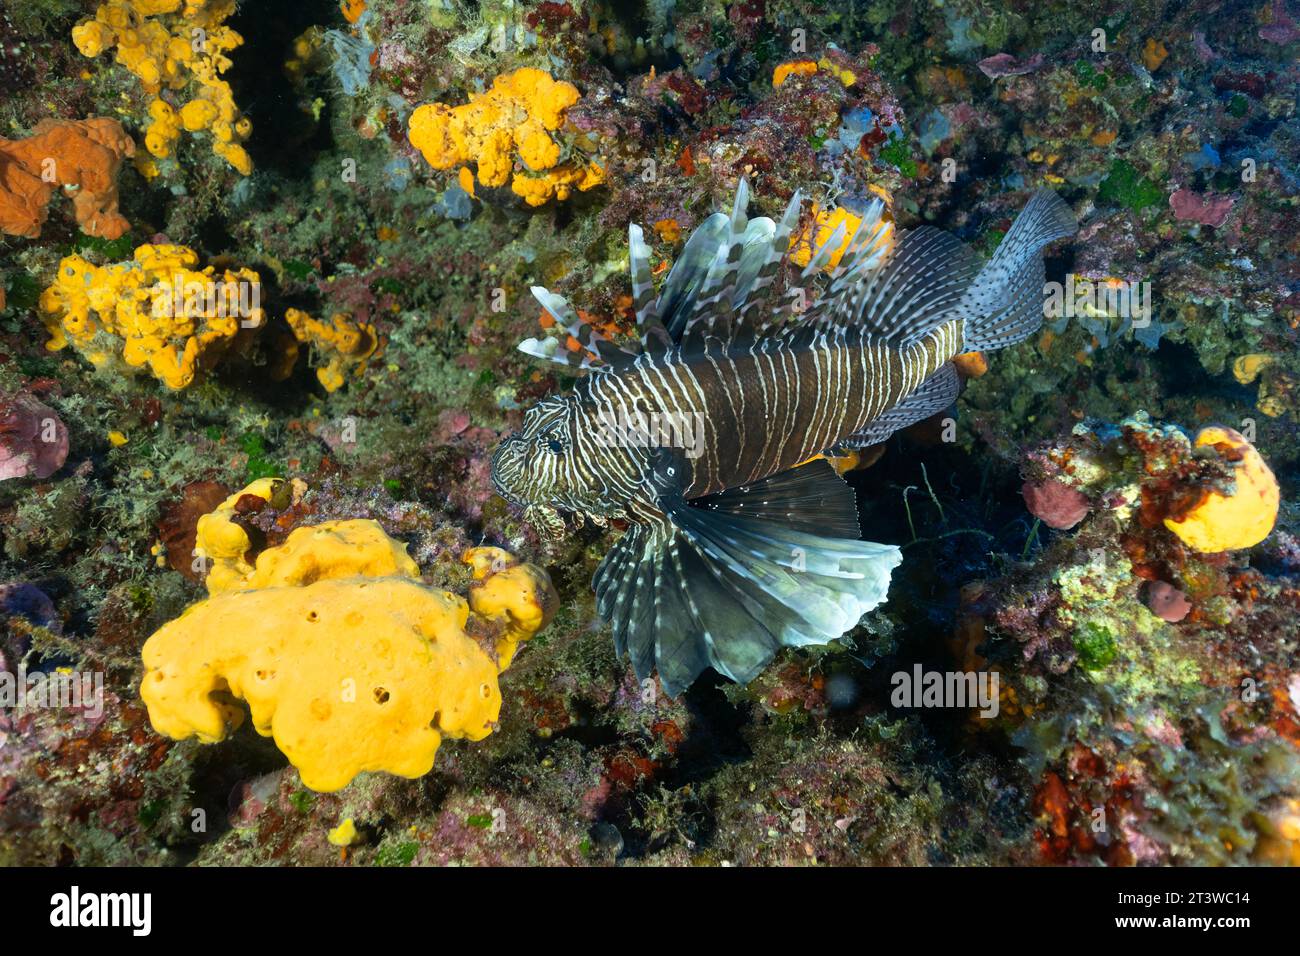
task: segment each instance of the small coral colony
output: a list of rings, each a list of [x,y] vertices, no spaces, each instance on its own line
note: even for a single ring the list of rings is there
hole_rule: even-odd
[[[249,0],[33,0],[0,16],[0,863],[982,863],[1300,863],[1300,528],[1294,503],[1300,439],[1296,22],[1283,2],[1165,12],[1136,1],[1115,17],[1054,4],[857,4],[857,14],[790,3],[369,0],[265,6]]]

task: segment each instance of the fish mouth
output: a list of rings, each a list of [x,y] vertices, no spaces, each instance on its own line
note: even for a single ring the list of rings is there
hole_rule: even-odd
[[[514,489],[522,475],[521,438],[516,434],[503,439],[493,454],[491,461],[491,478],[494,488],[499,495],[510,503],[521,506],[526,504]]]

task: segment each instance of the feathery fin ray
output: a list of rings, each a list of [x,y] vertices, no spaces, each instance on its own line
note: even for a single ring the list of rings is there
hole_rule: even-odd
[[[834,537],[857,538],[860,534],[855,495],[829,462],[817,460],[745,485],[691,500],[691,506],[776,522],[792,529]]]
[[[640,226],[629,226],[629,261],[640,342],[624,347],[608,341],[577,316],[563,297],[536,286],[531,291],[559,326],[595,357],[567,349],[550,339],[525,339],[519,350],[578,371],[626,366],[644,351],[653,359],[676,349],[683,352],[705,351],[715,342],[726,348],[745,347],[777,325],[781,337],[802,336],[852,327],[866,340],[906,347],[948,320],[963,319],[965,350],[992,350],[1021,342],[1040,326],[1044,271],[1040,250],[1047,244],[1078,231],[1073,211],[1049,189],[1039,189],[1026,205],[988,263],[981,267],[975,254],[953,236],[928,226],[910,230],[891,246],[892,224],[883,221],[884,202],[872,200],[851,236],[843,222],[816,248],[800,278],[817,278],[838,248],[845,247],[825,293],[797,323],[784,323],[801,289],[791,289],[772,315],[760,320],[754,312],[789,251],[803,197],[796,191],[778,224],[765,217],[747,219],[748,184],[742,179],[730,214],[715,212],[694,229],[657,297],[654,292],[648,249]]]
[[[964,320],[965,351],[998,349],[1019,343],[1034,333],[1042,325],[1045,271],[1041,250],[1050,242],[1076,234],[1078,226],[1073,210],[1052,191],[1044,188],[1037,191],[1022,210],[988,262],[970,284],[954,312]]]
[[[667,519],[660,525],[633,525],[601,563],[594,580],[598,610],[611,623],[618,652],[628,656],[640,679],[657,670],[665,692],[675,697],[709,666],[738,683],[752,680],[781,647],[828,643],[856,625],[863,614],[885,600],[891,571],[902,559],[895,546],[811,533],[803,528],[828,527],[826,514],[841,516],[830,524],[835,533],[848,532],[842,517],[854,511],[852,490],[823,461],[741,490],[733,489],[701,505],[670,497],[662,501]]]

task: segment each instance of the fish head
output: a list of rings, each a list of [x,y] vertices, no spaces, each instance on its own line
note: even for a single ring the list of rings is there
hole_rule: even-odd
[[[588,432],[581,403],[573,395],[543,400],[526,412],[522,427],[501,441],[492,459],[492,480],[497,491],[503,498],[536,514],[559,509],[597,516],[617,514],[624,503],[615,490],[619,483],[615,476],[628,473],[629,467],[617,450],[603,447],[590,440],[579,440],[579,436]]]

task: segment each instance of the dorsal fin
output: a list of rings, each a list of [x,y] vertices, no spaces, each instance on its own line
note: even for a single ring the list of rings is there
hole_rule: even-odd
[[[761,225],[751,232],[747,212],[749,191],[747,181],[743,179],[739,183],[728,225],[728,237],[716,250],[704,282],[694,302],[687,328],[702,318],[708,319],[711,331],[724,338],[729,338],[731,314],[747,244],[764,242],[770,233]]]
[[[721,213],[714,213],[696,228],[689,237],[680,255],[672,268],[657,300],[657,314],[673,342],[679,341],[693,310],[694,301],[705,282],[720,245],[724,243],[731,227],[729,217]]]
[[[650,261],[650,250],[644,239],[641,227],[635,224],[629,224],[629,259],[635,312],[643,350],[654,356],[665,354],[671,347],[671,340],[660,318],[658,304],[655,297]]]
[[[603,363],[580,351],[570,351],[559,338],[538,338],[530,337],[518,343],[517,349],[525,354],[565,367],[572,372],[579,373],[602,367]]]
[[[621,367],[635,360],[639,350],[627,349],[616,345],[578,316],[563,297],[540,286],[533,286],[530,291],[560,329],[578,343],[579,349],[575,351],[559,338],[528,338],[519,343],[518,349],[526,354],[552,362],[578,372],[606,366]]]
[[[976,255],[953,236],[931,227],[921,227],[904,234],[885,262],[877,268],[861,270],[859,280],[832,286],[833,293],[818,299],[806,321],[822,328],[853,327],[869,340],[900,346],[910,345],[950,318],[979,267]]]
[[[643,339],[649,352],[653,319],[658,318],[672,345],[686,351],[702,348],[706,339],[730,345],[751,339],[769,323],[752,318],[761,293],[770,286],[790,246],[791,236],[799,218],[801,195],[795,192],[779,224],[766,217],[747,218],[749,183],[741,179],[730,215],[719,212],[708,217],[691,233],[656,301],[650,298],[651,282],[648,255],[640,228],[629,230],[634,294],[639,319],[648,329]]]
[[[892,225],[884,220],[885,204],[877,199],[869,203],[851,235],[843,221],[816,249],[802,273],[803,286],[788,290],[785,302],[762,318],[756,308],[786,257],[799,216],[801,197],[796,191],[778,224],[767,218],[747,219],[748,184],[742,179],[730,215],[714,212],[692,231],[658,296],[654,296],[649,249],[639,226],[629,227],[629,264],[640,342],[631,348],[614,345],[575,316],[565,299],[538,287],[532,290],[559,326],[598,359],[582,359],[543,340],[529,339],[520,346],[524,351],[573,367],[621,366],[642,354],[654,359],[675,348],[682,351],[747,346],[780,325],[779,337],[854,331],[866,339],[897,345],[909,345],[946,320],[979,269],[975,256],[956,239],[929,226],[911,231],[891,249]],[[841,258],[824,292],[798,322],[787,323],[796,302],[806,305],[809,282],[819,279],[830,259],[842,248]]]
[[[729,342],[753,339],[755,331],[751,318],[756,286],[759,277],[772,258],[773,241],[778,231],[777,225],[769,218],[759,217],[748,222],[743,233],[729,247],[720,247],[710,270],[710,281],[686,326],[680,346],[689,350],[698,329]],[[716,288],[714,295],[709,298],[709,288]],[[779,254],[774,261],[778,266],[781,258]],[[770,275],[764,285],[771,284]]]
[[[789,249],[794,228],[798,221],[801,209],[802,193],[796,190],[787,206],[780,221],[775,227],[763,257],[753,256],[753,278],[744,287],[744,300],[740,308],[740,318],[750,324],[757,306],[762,302],[762,293],[772,284]]]
[[[818,246],[800,275],[801,280],[809,280],[818,275],[828,264],[835,250],[841,247],[848,236],[847,223],[842,220],[828,238]]]
[[[834,300],[835,306],[828,318],[840,325],[847,322],[852,312],[855,297],[851,290],[862,290],[868,273],[879,268],[888,260],[894,239],[892,222],[884,220],[885,202],[877,198],[868,205],[840,261],[831,274],[831,281],[826,291],[826,298]]]

